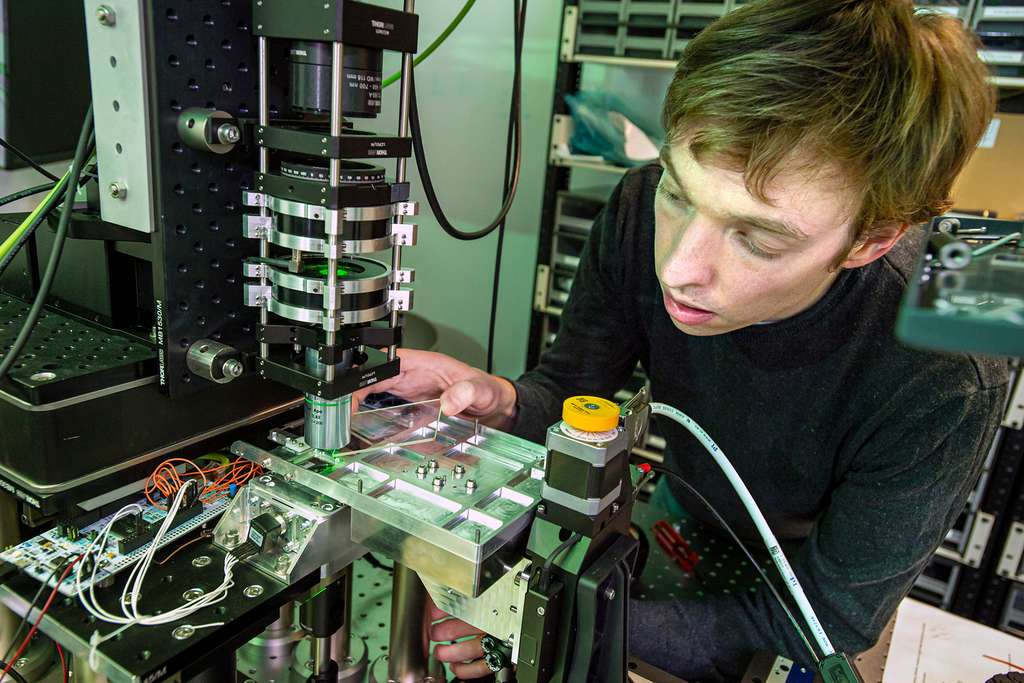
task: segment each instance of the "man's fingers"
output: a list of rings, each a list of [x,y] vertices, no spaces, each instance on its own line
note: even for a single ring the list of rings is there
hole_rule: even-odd
[[[430,640],[437,642],[443,642],[461,639],[471,635],[481,635],[482,631],[462,621],[455,619],[449,619],[430,626]]]
[[[442,644],[435,645],[434,654],[435,658],[443,662],[453,663],[458,662],[465,662],[483,657],[483,650],[480,638],[474,638],[448,645]]]
[[[445,415],[452,416],[458,415],[471,406],[476,396],[477,390],[476,384],[469,380],[464,380],[455,383],[444,392],[441,397],[441,410]]]
[[[430,604],[430,619],[431,623],[444,619],[450,618],[450,615],[445,612],[436,606],[431,599]]]
[[[491,672],[486,663],[482,660],[478,660],[467,663],[452,663],[450,667],[454,675],[463,680],[471,680],[488,676]]]

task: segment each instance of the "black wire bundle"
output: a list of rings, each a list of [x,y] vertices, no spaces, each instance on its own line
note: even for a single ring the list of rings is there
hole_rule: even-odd
[[[442,208],[431,178],[422,140],[422,129],[419,115],[414,74],[410,71],[410,108],[409,115],[415,159],[427,201],[441,228],[451,237],[464,241],[470,241],[483,238],[498,229],[491,307],[489,322],[489,336],[487,358],[487,371],[492,372],[495,324],[505,223],[518,189],[522,165],[522,56],[525,25],[526,0],[515,0],[513,12],[514,28],[514,67],[513,82],[506,147],[506,155],[503,188],[503,203],[497,215],[486,227],[474,231],[461,229],[453,225]]]
[[[93,109],[91,104],[87,111],[76,147],[75,154],[64,195],[64,208],[59,221],[49,260],[38,291],[15,342],[0,361],[0,382],[4,379],[27,343],[36,323],[41,315],[58,267],[66,239],[76,192],[83,167],[88,157],[93,137]]]
[[[0,198],[0,206],[6,205],[36,194],[48,191],[54,187],[56,183],[51,182],[30,187],[13,193]]]
[[[27,244],[41,224],[47,219],[49,215],[61,202],[63,197],[59,192],[50,197],[46,203],[31,223],[0,260],[0,277],[3,274],[16,257],[25,244]]]
[[[513,80],[512,107],[515,111],[514,144],[515,154],[509,193],[498,214],[485,228],[475,231],[466,231],[453,226],[441,206],[431,179],[422,141],[422,131],[417,101],[414,71],[410,71],[410,106],[409,117],[416,163],[428,204],[443,230],[450,236],[463,241],[471,241],[487,236],[496,229],[506,217],[510,209],[519,184],[522,157],[521,74],[521,40],[516,49]],[[516,29],[521,12],[521,0],[515,0]]]
[[[497,242],[495,252],[491,298],[491,304],[489,316],[486,367],[488,373],[493,373],[496,322],[500,285],[500,279],[506,221],[503,217],[497,229]],[[508,124],[502,202],[508,202],[510,195],[514,129],[520,117],[521,99],[514,96],[511,101]],[[514,53],[517,60],[521,60],[525,28],[525,20],[527,0],[521,0],[521,6],[514,7],[515,35]],[[516,67],[514,76],[513,93],[521,92],[521,69]]]
[[[2,138],[0,138],[0,145],[12,153],[41,174],[50,179],[56,182],[60,179],[48,171],[15,146]]]

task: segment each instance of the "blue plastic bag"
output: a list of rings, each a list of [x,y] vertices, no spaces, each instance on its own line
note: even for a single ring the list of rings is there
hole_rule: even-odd
[[[657,151],[663,142],[660,137],[637,126],[623,112],[626,108],[619,99],[609,93],[582,91],[565,96],[573,121],[573,132],[570,142],[570,151],[575,154],[599,156],[609,163],[622,166],[634,166],[641,165],[657,157]],[[627,129],[631,138],[627,145]]]

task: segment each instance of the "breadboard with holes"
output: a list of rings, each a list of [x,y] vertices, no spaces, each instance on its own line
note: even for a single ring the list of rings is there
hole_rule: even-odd
[[[50,582],[51,574],[66,561],[84,553],[92,541],[113,518],[115,514],[111,514],[75,531],[72,538],[59,526],[0,553],[0,559],[20,568],[25,573],[41,582]],[[98,584],[130,567],[142,558],[152,545],[150,541],[124,555],[117,550],[117,540],[121,537],[115,531],[111,531],[97,571],[93,576],[91,570],[82,575],[81,586],[85,588]],[[224,498],[208,503],[203,503],[203,512],[173,527],[161,538],[158,547],[165,547],[219,516],[227,506],[229,499]],[[167,513],[142,499],[135,502],[142,508],[142,520],[148,523],[161,522]],[[74,570],[60,586],[60,593],[70,597],[77,596]]]

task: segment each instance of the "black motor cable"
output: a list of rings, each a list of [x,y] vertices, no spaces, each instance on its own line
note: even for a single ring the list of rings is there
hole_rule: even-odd
[[[496,319],[499,298],[501,270],[505,232],[507,220],[503,218],[497,230],[489,320],[486,362],[486,373],[494,372],[494,362]],[[510,106],[508,123],[502,197],[504,203],[508,201],[511,184],[511,171],[513,148],[514,127],[522,102],[513,97]],[[527,0],[516,1],[514,9],[515,35],[515,54],[521,54],[525,28],[525,17]],[[514,92],[520,90],[520,84],[516,81],[513,86]],[[517,73],[513,78],[519,79],[522,75]]]
[[[486,227],[475,231],[462,230],[452,224],[442,209],[430,175],[422,140],[422,130],[417,101],[414,70],[409,72],[410,86],[410,107],[409,116],[415,160],[428,204],[441,227],[450,237],[465,241],[472,241],[486,236],[498,228],[508,214],[517,192],[521,173],[522,151],[522,123],[521,104],[522,85],[521,81],[522,41],[515,49],[513,91],[512,96],[516,113],[515,121],[514,144],[515,153],[509,193],[498,214]]]
[[[74,200],[82,170],[89,155],[90,142],[93,138],[93,108],[90,103],[78,140],[65,194],[65,208],[60,217],[49,260],[38,291],[31,307],[23,322],[20,332],[11,347],[0,361],[0,382],[4,379],[27,343],[32,332],[41,315],[59,265],[69,226]]]

